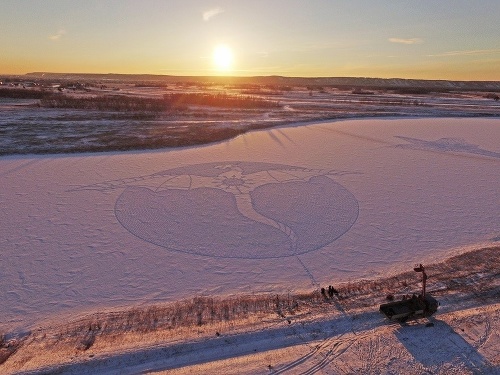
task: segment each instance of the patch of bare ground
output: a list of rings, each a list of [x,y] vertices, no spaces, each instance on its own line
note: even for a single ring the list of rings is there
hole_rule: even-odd
[[[20,345],[19,340],[7,340],[5,336],[5,335],[0,333],[0,365],[4,363],[18,348]]]
[[[304,329],[304,334],[300,342],[312,342],[322,337],[329,342],[349,333],[364,332],[385,326],[386,322],[378,312],[378,307],[390,293],[396,296],[419,292],[420,274],[410,271],[387,277],[370,280],[362,280],[336,285],[337,293],[330,298],[317,290],[308,293],[284,295],[250,295],[226,297],[198,297],[188,300],[121,311],[95,313],[74,321],[50,325],[34,330],[21,339],[3,337],[0,341],[0,373],[42,373],[56,369],[67,370],[101,358],[107,358],[107,363],[117,356],[155,348],[175,352],[186,343],[199,343],[201,351],[207,341],[223,338],[246,341],[264,339],[257,333],[265,331],[269,335],[281,335],[288,329]],[[440,263],[425,265],[428,275],[428,292],[438,299],[441,305],[437,315],[463,311],[486,306],[497,306],[500,301],[500,246],[480,249],[454,256]],[[345,325],[348,321],[348,327],[335,333],[325,333],[320,327]],[[483,344],[491,337],[491,321],[488,333],[475,335],[473,339]],[[368,340],[376,342],[372,349],[386,346],[376,334]],[[357,344],[351,347],[362,353],[362,348],[357,349]],[[287,343],[286,347],[300,344]]]

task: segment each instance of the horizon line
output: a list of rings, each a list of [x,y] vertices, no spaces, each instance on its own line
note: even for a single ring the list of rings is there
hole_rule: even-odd
[[[12,77],[16,77],[34,75],[78,75],[82,76],[86,75],[103,76],[109,75],[122,76],[138,76],[161,77],[195,78],[201,78],[205,79],[209,78],[214,79],[240,79],[263,78],[278,78],[301,79],[311,80],[312,79],[361,79],[384,80],[424,81],[437,82],[482,82],[487,83],[500,82],[500,80],[463,80],[447,79],[413,78],[391,77],[386,78],[373,76],[293,76],[281,75],[277,74],[245,76],[229,75],[181,75],[169,74],[147,73],[114,73],[110,72],[106,73],[64,72],[33,71],[31,72],[16,74],[10,74],[0,73],[0,76]]]

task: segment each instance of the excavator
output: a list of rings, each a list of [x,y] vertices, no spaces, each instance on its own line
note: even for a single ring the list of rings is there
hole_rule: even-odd
[[[422,274],[422,291],[420,295],[413,294],[412,296],[405,295],[402,300],[387,303],[380,305],[380,312],[384,314],[388,319],[402,323],[409,319],[425,317],[429,317],[437,311],[439,304],[437,300],[430,295],[426,293],[426,282],[428,277],[422,264],[419,264],[414,266],[414,271]]]

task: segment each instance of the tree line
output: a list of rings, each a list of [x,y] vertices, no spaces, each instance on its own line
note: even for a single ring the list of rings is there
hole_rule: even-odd
[[[48,97],[54,95],[51,93],[46,91],[36,90],[28,90],[20,88],[0,88],[0,98],[27,99],[40,99]]]

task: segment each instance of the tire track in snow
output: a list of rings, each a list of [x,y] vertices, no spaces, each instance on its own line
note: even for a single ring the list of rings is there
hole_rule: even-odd
[[[337,358],[344,354],[354,343],[353,340],[349,340],[346,347],[342,347],[339,351],[338,349],[343,342],[339,341],[334,344],[332,349],[328,350],[324,358],[319,362],[310,368],[305,371],[300,373],[302,375],[312,375],[323,369],[330,364]]]
[[[305,363],[317,354],[321,352],[321,351],[325,346],[329,346],[331,342],[340,340],[338,339],[344,335],[342,334],[323,341],[319,344],[312,348],[310,352],[285,366],[276,371],[273,372],[273,374],[281,374],[289,371],[299,366],[304,363]],[[300,334],[296,334],[300,338],[302,338]],[[307,343],[305,339],[303,340]]]
[[[476,349],[479,349],[485,345],[488,340],[489,340],[493,333],[493,331],[491,327],[490,319],[486,318],[485,323],[485,330],[484,332],[479,338],[476,345]]]

